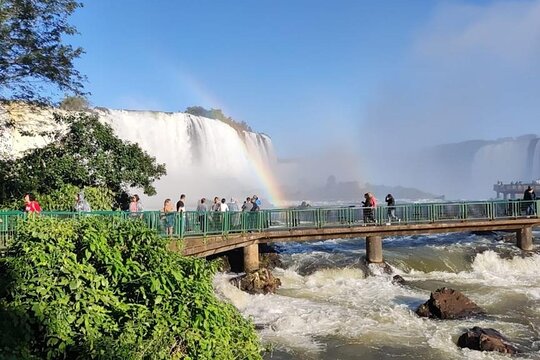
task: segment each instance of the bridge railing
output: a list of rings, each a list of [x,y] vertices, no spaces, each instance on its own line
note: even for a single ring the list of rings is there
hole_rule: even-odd
[[[398,223],[396,219],[389,219],[389,207],[381,206],[374,209],[355,206],[347,207],[308,207],[300,209],[271,209],[252,212],[205,212],[189,211],[181,213],[175,212],[164,213],[159,211],[147,211],[139,213],[132,213],[120,211],[66,212],[59,211],[43,212],[39,215],[60,218],[73,218],[83,216],[105,216],[114,221],[118,219],[131,219],[143,221],[149,227],[164,235],[182,238],[196,236],[221,235],[252,232],[288,230],[306,228],[320,228],[387,225]],[[531,217],[537,217],[540,201],[497,200],[493,201],[430,203],[422,203],[400,204],[393,207],[400,224],[411,224],[462,221],[473,221]],[[22,211],[0,211],[0,247],[5,247],[15,235],[17,221],[28,216]]]

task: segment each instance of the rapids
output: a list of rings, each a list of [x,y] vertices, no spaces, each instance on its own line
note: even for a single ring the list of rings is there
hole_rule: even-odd
[[[270,349],[264,359],[503,359],[509,357],[495,353],[485,353],[459,348],[455,345],[457,339],[466,329],[474,326],[491,327],[499,330],[517,345],[521,352],[515,359],[540,359],[540,252],[524,255],[500,234],[493,233],[488,235],[452,234],[390,238],[384,240],[384,256],[394,273],[390,275],[374,265],[366,266],[362,260],[365,250],[364,239],[277,244],[285,268],[273,271],[284,283],[275,295],[250,295],[239,290],[228,282],[230,275],[220,273],[214,281],[217,294],[231,302],[247,317],[251,317],[259,329],[261,339]],[[414,312],[419,305],[427,300],[431,291],[445,285],[461,291],[486,310],[487,316],[475,319],[438,321],[418,317]],[[394,274],[399,274],[407,281],[406,285],[393,285],[391,280]]]

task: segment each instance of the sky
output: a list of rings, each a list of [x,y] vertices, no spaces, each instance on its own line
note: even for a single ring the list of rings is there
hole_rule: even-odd
[[[75,65],[89,78],[86,86],[92,105],[114,108],[179,111],[194,105],[221,109],[227,114],[270,136],[280,158],[308,157],[318,152],[330,158],[358,154],[358,162],[365,164],[383,161],[380,155],[398,154],[406,149],[474,139],[489,140],[538,132],[540,105],[540,1],[440,1],[434,0],[356,1],[287,0],[189,1],[93,0],[77,11],[71,20],[81,34],[69,40],[87,51]]]

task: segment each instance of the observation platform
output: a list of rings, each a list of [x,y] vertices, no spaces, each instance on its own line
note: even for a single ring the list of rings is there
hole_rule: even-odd
[[[525,191],[529,186],[536,192],[540,191],[540,184],[534,183],[522,184],[524,183],[516,183],[504,184],[500,182],[500,183],[493,185],[493,189],[497,194],[497,199],[501,199],[501,195],[504,200],[511,199],[522,198]]]

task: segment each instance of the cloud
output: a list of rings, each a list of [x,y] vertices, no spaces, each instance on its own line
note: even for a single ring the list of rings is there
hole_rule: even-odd
[[[433,18],[420,35],[414,48],[415,55],[420,60],[435,61],[441,65],[449,65],[456,61],[461,65],[466,65],[472,57],[487,58],[513,66],[527,66],[536,65],[540,52],[540,2],[536,1],[532,2],[499,2],[488,6],[472,5],[455,5],[447,4],[440,7]]]
[[[364,150],[370,168],[368,172],[374,175],[374,181],[380,181],[391,176],[399,183],[406,185],[429,184],[425,173],[413,173],[415,159],[404,155],[430,146],[473,139],[491,139],[539,132],[537,123],[540,112],[540,35],[540,1],[504,2],[479,5],[444,3],[437,7],[429,21],[418,30],[403,61],[396,60],[397,75],[382,86],[369,104],[362,130],[367,133]]]
[[[419,31],[406,59],[401,65],[401,73],[387,83],[370,105],[367,115],[366,128],[374,135],[379,137],[388,134],[397,133],[418,145],[422,145],[484,137],[495,137],[530,133],[529,125],[535,121],[540,109],[537,99],[540,94],[540,69],[537,65],[540,59],[540,1],[514,3],[506,2],[483,6],[457,5],[448,4],[440,7],[426,26]],[[521,120],[517,125],[515,119]]]

